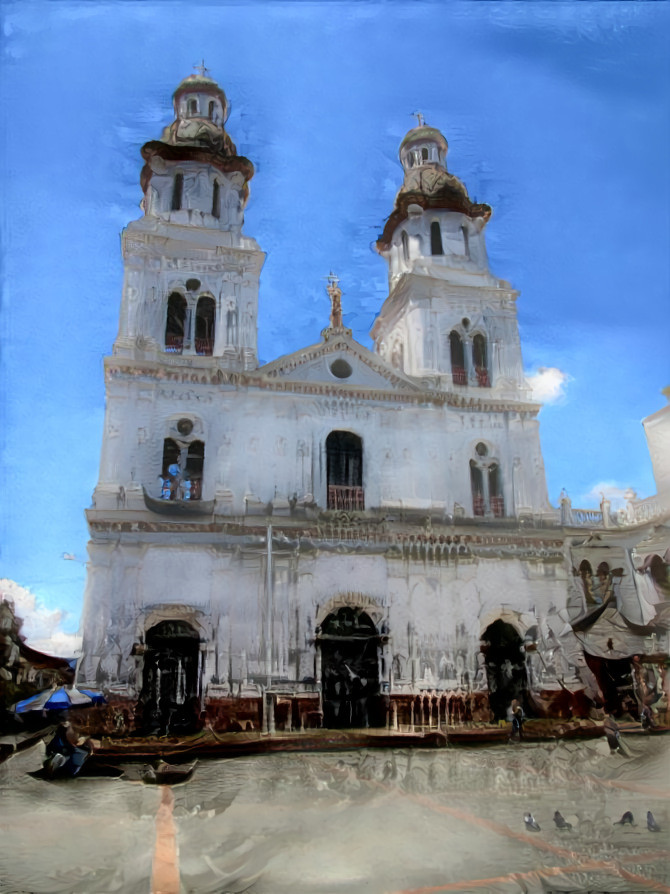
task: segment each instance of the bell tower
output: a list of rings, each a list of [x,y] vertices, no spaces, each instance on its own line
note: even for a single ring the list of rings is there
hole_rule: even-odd
[[[388,263],[389,293],[371,332],[378,353],[403,372],[414,377],[430,377],[432,387],[459,392],[480,388],[492,389],[496,396],[524,400],[530,394],[524,381],[515,305],[517,294],[508,283],[490,274],[486,250],[485,227],[492,214],[491,206],[472,202],[463,183],[447,170],[448,142],[439,130],[426,124],[419,114],[418,126],[407,132],[398,151],[405,178],[375,248]]]
[[[116,355],[142,357],[152,355],[160,363],[169,355],[213,357],[225,369],[247,370],[257,367],[257,311],[259,278],[264,256],[255,240],[243,235],[244,210],[249,196],[249,183],[254,173],[253,164],[240,154],[225,128],[229,105],[225,93],[201,65],[196,73],[181,81],[173,95],[174,119],[159,139],[150,141],[141,148],[144,165],[141,175],[143,217],[130,223],[121,236],[125,273],[119,332],[113,349]]]

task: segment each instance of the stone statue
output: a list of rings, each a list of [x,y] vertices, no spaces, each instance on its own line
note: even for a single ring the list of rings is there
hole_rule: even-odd
[[[339,287],[339,281],[337,277],[331,273],[328,278],[329,282],[327,289],[331,302],[330,326],[335,329],[343,327],[341,300],[342,291]]]

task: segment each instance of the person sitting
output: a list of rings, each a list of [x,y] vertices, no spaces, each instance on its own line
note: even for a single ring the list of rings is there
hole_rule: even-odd
[[[59,724],[55,734],[46,747],[46,752],[49,757],[58,754],[68,757],[73,754],[77,745],[78,737],[74,729],[69,721],[64,721]]]

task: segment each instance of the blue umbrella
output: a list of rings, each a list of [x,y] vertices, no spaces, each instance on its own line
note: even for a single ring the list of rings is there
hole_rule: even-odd
[[[74,707],[84,707],[94,705],[105,704],[106,700],[102,693],[86,689],[79,689],[73,686],[59,686],[18,702],[12,707],[15,713],[20,714],[36,710],[64,710]]]

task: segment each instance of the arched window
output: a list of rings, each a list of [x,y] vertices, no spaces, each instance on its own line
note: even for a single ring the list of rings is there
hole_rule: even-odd
[[[220,188],[218,180],[215,180],[213,186],[212,209],[212,215],[217,218],[221,217],[220,216]]]
[[[488,368],[487,345],[486,339],[483,335],[478,333],[474,336],[472,346],[473,365],[474,365],[478,385],[481,387],[490,387]]]
[[[431,255],[443,255],[443,249],[440,225],[438,221],[433,221],[431,224]]]
[[[494,517],[499,518],[504,517],[504,503],[500,470],[498,464],[491,464],[488,469],[489,481],[489,502],[491,511]]]
[[[455,385],[467,385],[467,376],[465,366],[465,358],[463,342],[458,332],[452,331],[449,336],[451,363],[452,380]]]
[[[421,149],[421,153],[422,161],[428,161],[429,159],[429,152],[428,148],[424,147]]]
[[[202,493],[202,481],[204,464],[205,446],[202,441],[193,441],[188,448],[182,487],[184,500],[200,500]]]
[[[213,120],[216,107],[216,105],[214,101],[210,101],[209,103],[208,110],[208,117]]]
[[[180,466],[180,449],[176,442],[170,438],[164,439],[161,475],[162,487],[160,496],[164,499],[174,500],[180,498],[181,469]]]
[[[209,296],[203,296],[198,299],[196,308],[195,329],[195,348],[197,354],[206,355],[211,355],[213,351],[215,322],[215,300]]]
[[[363,476],[363,447],[361,438],[353,433],[344,431],[332,431],[326,439],[328,508],[348,511],[364,509]]]
[[[198,104],[197,99],[193,98],[188,101],[188,116],[196,116],[198,111]]]
[[[238,312],[236,308],[227,310],[226,321],[226,341],[228,345],[237,345],[238,341]]]
[[[403,229],[401,237],[402,248],[403,258],[405,262],[409,262],[410,258],[409,245],[409,239],[406,231]]]
[[[171,210],[180,210],[182,206],[183,182],[183,173],[177,173],[174,178],[172,195]]]
[[[490,514],[497,518],[504,518],[504,501],[500,468],[497,462],[489,458],[489,450],[485,443],[481,442],[475,446],[475,456],[470,462],[470,470],[473,510],[473,516],[483,516]]]
[[[168,297],[165,336],[165,351],[172,353],[182,353],[184,338],[187,303],[185,298],[180,293],[174,292]]]
[[[473,516],[484,516],[485,512],[485,506],[483,480],[483,474],[482,470],[473,459],[470,463],[471,486],[473,506]]]

